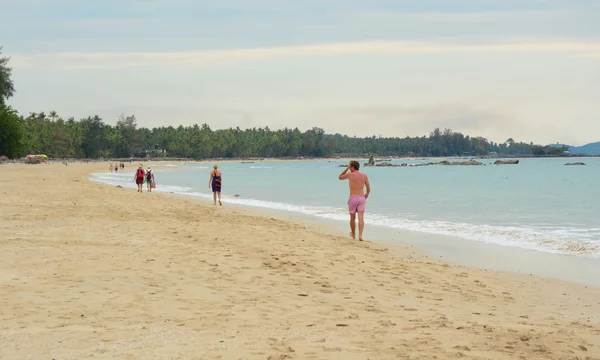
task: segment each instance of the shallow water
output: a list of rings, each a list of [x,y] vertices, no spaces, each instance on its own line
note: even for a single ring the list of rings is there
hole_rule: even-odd
[[[563,166],[574,159],[554,158],[550,159],[522,159],[519,165],[491,166],[492,160],[482,160],[488,166],[438,166],[391,168],[365,168],[372,186],[372,192],[367,204],[366,223],[392,229],[401,229],[433,234],[447,235],[472,240],[547,252],[600,258],[600,222],[597,218],[600,213],[600,158],[588,158],[574,160],[586,162],[587,166]],[[342,169],[339,161],[257,162],[253,163],[224,163],[220,165],[223,175],[223,197],[226,202],[243,205],[289,211],[336,221],[346,221],[347,183],[336,179]],[[211,198],[208,182],[211,167],[204,165],[181,165],[186,171],[159,169],[155,175],[159,190],[206,198]],[[117,174],[101,173],[93,174],[93,180],[134,188],[131,172]],[[414,160],[405,162],[415,164],[425,162]]]

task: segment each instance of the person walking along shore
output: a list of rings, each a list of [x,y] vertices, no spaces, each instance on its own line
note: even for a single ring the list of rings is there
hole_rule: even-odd
[[[145,176],[145,172],[141,163],[134,176],[134,180],[136,183],[138,188],[138,192],[143,192],[143,185]]]
[[[148,166],[147,168],[146,175],[145,174],[147,187],[148,192],[152,192],[152,189],[154,185],[155,180],[153,171],[152,171],[151,167]]]
[[[218,198],[219,205],[222,205],[221,198],[222,175],[221,171],[219,170],[218,169],[218,165],[214,164],[214,168],[211,172],[209,180],[209,188],[210,190],[212,186],[214,205],[216,205],[217,201],[217,196]]]
[[[338,176],[339,180],[349,180],[350,196],[348,202],[348,206],[350,217],[350,235],[354,240],[356,237],[356,215],[358,212],[359,232],[359,240],[363,242],[364,218],[364,213],[366,209],[366,200],[368,199],[370,192],[370,185],[368,177],[366,174],[359,171],[360,165],[357,161],[351,161],[343,172]],[[366,193],[363,191],[366,186]]]

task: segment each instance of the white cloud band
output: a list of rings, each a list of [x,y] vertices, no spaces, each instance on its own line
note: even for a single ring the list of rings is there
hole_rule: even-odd
[[[597,58],[600,51],[600,42],[519,42],[499,44],[461,44],[422,42],[381,41],[377,42],[352,42],[280,47],[189,51],[175,52],[104,52],[98,53],[86,52],[82,53],[72,52],[32,54],[13,54],[12,66],[23,68],[93,68],[150,67],[172,66],[181,67],[197,67],[211,62],[256,60],[286,57],[307,57],[327,55],[382,54],[430,54],[453,53],[568,53],[577,58]]]

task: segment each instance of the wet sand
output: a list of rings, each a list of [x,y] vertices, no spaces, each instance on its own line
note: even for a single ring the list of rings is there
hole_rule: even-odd
[[[0,359],[453,359],[600,359],[600,288],[524,275],[490,271],[449,264],[428,258],[415,249],[354,241],[329,234],[310,223],[282,221],[244,208],[215,207],[208,203],[159,193],[138,193],[134,190],[103,185],[88,180],[90,172],[106,171],[105,164],[0,165]]]

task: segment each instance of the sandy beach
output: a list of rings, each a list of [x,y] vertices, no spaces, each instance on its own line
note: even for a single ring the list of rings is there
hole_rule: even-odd
[[[351,240],[347,237],[328,234],[314,224],[286,221],[243,208],[216,207],[208,203],[167,194],[143,193],[88,181],[89,173],[107,170],[107,164],[0,165],[0,359],[447,359],[600,359],[600,288],[531,276],[490,271],[443,263],[426,257],[414,249]]]

